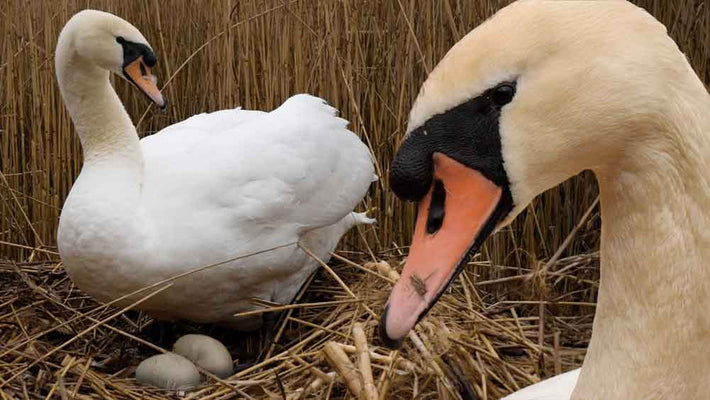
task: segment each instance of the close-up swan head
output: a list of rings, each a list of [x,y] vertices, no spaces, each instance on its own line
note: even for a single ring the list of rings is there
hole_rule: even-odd
[[[391,167],[391,187],[400,198],[419,203],[413,243],[401,279],[394,288],[380,327],[384,341],[395,347],[434,304],[491,233],[511,222],[537,195],[586,169],[594,171],[600,181],[613,180],[652,159],[674,153],[672,136],[678,131],[666,121],[681,121],[690,110],[681,105],[696,97],[699,103],[708,102],[704,87],[666,32],[665,27],[640,8],[623,1],[591,2],[519,1],[506,8],[468,34],[450,50],[425,81],[410,112],[408,132]]]
[[[94,10],[84,10],[74,15],[68,22],[60,35],[57,47],[57,69],[61,72],[63,68],[75,68],[90,69],[94,67],[110,71],[133,84],[153,102],[163,109],[167,104],[157,86],[157,78],[151,73],[157,62],[157,58],[148,42],[138,29],[123,19],[105,12]],[[71,62],[66,61],[71,58]]]

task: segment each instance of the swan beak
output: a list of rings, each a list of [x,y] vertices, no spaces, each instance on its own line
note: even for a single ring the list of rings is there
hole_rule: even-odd
[[[147,66],[143,60],[143,56],[136,59],[125,66],[123,70],[125,77],[138,88],[153,102],[159,107],[164,110],[167,106],[167,102],[163,97],[157,86],[157,78],[151,73],[151,68]]]
[[[433,153],[433,187],[419,204],[414,236],[410,251],[400,279],[394,287],[380,323],[380,335],[387,346],[394,349],[399,347],[409,332],[434,304],[457,275],[465,266],[470,258],[491,231],[497,222],[496,211],[503,192],[501,188],[485,177],[478,171],[468,167],[440,153]]]

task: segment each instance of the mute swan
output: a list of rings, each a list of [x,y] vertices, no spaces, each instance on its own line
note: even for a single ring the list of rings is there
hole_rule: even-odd
[[[380,324],[381,336],[395,348],[432,306],[491,232],[509,223],[538,194],[587,168],[595,172],[600,184],[602,209],[601,282],[591,342],[582,368],[512,394],[507,400],[604,400],[657,399],[674,400],[707,398],[710,388],[710,316],[704,308],[710,304],[710,95],[662,24],[641,9],[624,1],[558,1],[532,0],[513,3],[467,35],[451,49],[424,83],[410,114],[408,132],[391,167],[391,187],[401,198],[419,202],[418,218],[408,260],[390,298]]]
[[[352,213],[375,177],[370,151],[323,100],[307,95],[293,96],[272,112],[228,110],[194,116],[141,140],[109,81],[110,71],[130,81],[159,106],[166,106],[151,71],[157,60],[145,37],[128,22],[105,12],[85,10],[72,17],[60,33],[56,50],[56,72],[61,93],[79,135],[84,153],[84,166],[64,205],[60,219],[58,246],[64,266],[78,287],[102,301],[113,300],[154,283],[197,268],[287,244],[291,245],[234,261],[176,280],[173,286],[138,306],[158,319],[180,319],[228,324],[243,331],[259,327],[261,318],[234,320],[233,314],[252,309],[251,297],[288,304],[318,264],[293,243],[299,241],[325,261],[343,234],[355,224],[374,222],[363,214]],[[119,304],[127,304],[137,299],[132,296]]]

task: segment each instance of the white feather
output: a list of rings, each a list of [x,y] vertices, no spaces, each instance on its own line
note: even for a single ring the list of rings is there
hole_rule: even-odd
[[[521,390],[503,398],[502,400],[568,400],[570,399],[580,373],[580,369],[576,369],[542,381],[536,384],[526,387]]]

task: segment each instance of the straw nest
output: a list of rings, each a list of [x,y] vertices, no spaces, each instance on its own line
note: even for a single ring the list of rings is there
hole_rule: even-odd
[[[562,259],[534,271],[507,268],[474,261],[416,329],[399,352],[384,349],[376,333],[379,316],[403,262],[403,255],[339,253],[308,282],[292,306],[259,303],[273,315],[279,315],[270,334],[264,331],[248,334],[232,332],[216,327],[186,323],[162,324],[139,312],[102,305],[75,288],[59,263],[53,262],[4,262],[0,263],[0,394],[4,399],[59,398],[157,399],[162,398],[217,399],[236,398],[259,399],[357,398],[365,400],[390,398],[495,399],[551,375],[580,365],[592,326],[593,304],[569,301],[569,297],[554,298],[561,284],[567,292],[573,287],[595,287],[598,253]],[[235,357],[237,373],[226,379],[206,375],[201,387],[185,392],[160,390],[135,383],[134,374],[138,362],[169,347],[177,336],[193,332],[205,333],[224,342]],[[477,282],[477,268],[498,268],[505,276],[492,281]],[[515,300],[535,298],[548,300]]]

